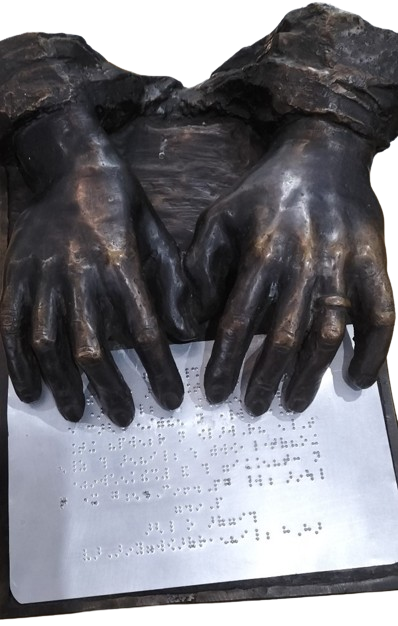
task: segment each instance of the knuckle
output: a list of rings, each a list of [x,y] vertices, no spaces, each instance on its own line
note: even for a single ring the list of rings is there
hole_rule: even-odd
[[[357,258],[357,264],[360,270],[363,274],[365,278],[375,278],[379,275],[384,275],[385,271],[385,259],[384,255],[376,254],[375,251],[370,244],[362,245]]]
[[[395,323],[396,315],[395,311],[394,300],[390,283],[386,273],[380,279],[377,290],[372,296],[372,303],[370,309],[370,316],[372,323],[376,326],[393,327]]]
[[[380,273],[380,269],[375,262],[374,259],[368,258],[361,258],[360,263],[361,270],[365,278],[373,279],[377,279],[377,278]]]
[[[383,310],[377,310],[373,313],[374,323],[376,326],[393,328],[395,324],[396,316],[395,312],[394,307],[390,308],[387,308]]]
[[[348,254],[349,244],[343,239],[342,241],[332,242],[321,251],[319,256],[320,266],[323,274],[327,276],[335,276],[336,272],[342,271],[344,269]]]
[[[260,258],[265,263],[271,262],[282,263],[286,255],[286,238],[282,233],[270,231],[265,231],[257,236],[253,241],[252,246],[252,251],[254,258]]]
[[[330,322],[322,326],[320,333],[320,342],[323,347],[328,348],[334,348],[340,344],[343,338],[344,334],[344,330],[345,326],[342,324]]]
[[[279,351],[287,351],[296,350],[298,347],[298,340],[297,333],[291,330],[285,329],[280,329],[274,334],[272,342],[275,348]]]
[[[16,311],[9,309],[0,309],[0,330],[3,335],[14,335],[18,333],[20,329],[20,325],[19,318]]]
[[[81,367],[94,366],[102,362],[103,358],[103,353],[99,345],[92,346],[84,345],[77,348],[75,352],[75,360]]]
[[[136,335],[136,342],[139,347],[144,348],[148,346],[153,346],[154,344],[158,344],[161,340],[159,329],[154,325],[150,325],[152,326],[147,326],[140,329],[140,330]]]
[[[43,354],[55,350],[55,345],[56,343],[54,338],[49,336],[43,329],[37,329],[34,333],[32,337],[32,346],[35,352],[39,354]]]
[[[233,338],[236,336],[240,336],[246,333],[248,328],[250,324],[250,319],[246,316],[235,316],[227,316],[221,320],[219,327],[221,332],[225,336]]]

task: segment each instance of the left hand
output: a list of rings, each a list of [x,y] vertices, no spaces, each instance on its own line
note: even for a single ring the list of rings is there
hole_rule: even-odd
[[[34,200],[22,210],[14,225],[5,260],[4,288],[0,308],[0,324],[10,374],[17,396],[26,403],[37,400],[41,392],[41,377],[45,380],[52,392],[60,413],[67,419],[78,422],[86,406],[80,372],[85,373],[100,404],[112,421],[126,427],[134,417],[134,404],[130,390],[114,362],[110,350],[113,344],[135,348],[147,372],[154,395],[165,409],[175,409],[183,400],[183,385],[163,330],[185,340],[194,332],[190,324],[188,291],[177,247],[154,212],[139,183],[127,168],[89,110],[76,106],[47,115],[22,131],[19,140],[19,159],[27,179],[32,179],[37,190]]]
[[[218,403],[226,400],[235,387],[243,360],[253,335],[271,309],[273,316],[266,329],[267,335],[250,377],[244,402],[252,414],[259,415],[267,411],[283,376],[289,374],[283,387],[282,400],[288,410],[303,411],[314,398],[324,373],[331,362],[342,340],[349,310],[354,324],[355,348],[348,374],[351,384],[364,389],[374,383],[389,348],[395,318],[392,292],[386,269],[382,211],[370,186],[369,172],[374,150],[366,141],[346,128],[320,120],[304,119],[293,123],[280,132],[264,160],[227,196],[215,203],[200,219],[187,258],[187,269],[197,288],[204,320],[221,314],[214,346],[205,374],[205,392],[210,402]]]

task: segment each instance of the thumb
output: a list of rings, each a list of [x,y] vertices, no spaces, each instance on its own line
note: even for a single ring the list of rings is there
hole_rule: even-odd
[[[142,261],[144,274],[148,288],[154,302],[156,311],[163,328],[170,338],[179,341],[189,341],[195,339],[198,334],[198,326],[195,320],[192,289],[184,270],[180,251],[176,243],[155,211],[141,188],[139,208],[134,214],[135,229],[140,256]]]
[[[193,240],[185,259],[186,270],[194,286],[199,304],[198,321],[208,320],[222,310],[228,290],[229,279],[234,270],[234,261],[237,257],[235,239],[226,225],[223,207],[217,204],[217,208],[213,207],[201,215],[197,224]]]

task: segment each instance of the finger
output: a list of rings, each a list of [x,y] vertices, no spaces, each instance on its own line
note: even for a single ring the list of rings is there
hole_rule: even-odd
[[[298,355],[291,378],[286,380],[282,392],[282,402],[285,408],[297,412],[303,412],[313,400],[319,388],[324,373],[331,363],[343,339],[347,320],[347,309],[351,304],[349,299],[345,297],[346,291],[346,277],[347,247],[342,236],[339,242],[324,246],[318,270],[317,287],[319,295],[314,305],[314,316],[311,328]]]
[[[283,289],[281,297],[276,307],[274,323],[270,332],[267,336],[262,349],[256,362],[249,380],[245,397],[245,403],[248,410],[254,415],[260,415],[268,409],[278,388],[280,381],[289,368],[301,344],[309,322],[310,296],[313,280],[306,277],[311,275],[311,271],[306,274],[292,276],[290,281]]]
[[[44,379],[52,393],[58,409],[65,419],[74,422],[80,421],[84,411],[85,405],[81,376],[72,358],[70,347],[66,339],[67,333],[63,332],[57,294],[54,288],[54,281],[47,274],[46,281],[41,282],[33,309],[32,316],[32,345]]]
[[[358,388],[366,388],[372,385],[376,380],[380,369],[386,358],[392,337],[395,319],[395,313],[392,289],[387,273],[384,268],[380,271],[376,266],[362,265],[358,275],[357,293],[353,308],[354,340],[355,344],[354,355],[348,370],[349,383]]]
[[[104,411],[113,422],[124,427],[130,424],[134,416],[134,405],[130,390],[119,372],[107,347],[101,337],[99,318],[100,314],[93,293],[93,289],[89,281],[80,278],[74,286],[69,314],[71,320],[73,351],[74,359],[77,364],[87,376],[95,395]]]
[[[30,403],[38,399],[41,393],[41,378],[39,368],[29,343],[30,335],[30,313],[31,309],[30,298],[30,288],[27,280],[25,267],[19,271],[15,271],[9,266],[6,276],[6,285],[0,306],[0,325],[7,361],[9,374],[16,393],[21,401]]]
[[[192,295],[188,279],[183,268],[181,256],[177,245],[152,207],[148,200],[143,196],[141,202],[141,209],[135,223],[135,230],[141,258],[143,263],[145,277],[155,303],[155,307],[164,330],[171,338],[181,341],[193,340],[198,334],[198,326],[194,312]]]
[[[204,321],[212,317],[223,308],[228,285],[228,278],[233,270],[234,249],[235,245],[231,234],[227,229],[220,209],[216,211],[212,209],[204,214],[199,218],[192,243],[186,255],[185,263],[188,274],[191,278],[198,295],[200,321]]]
[[[205,371],[204,384],[207,398],[212,403],[224,402],[233,390],[237,382],[242,363],[258,323],[262,318],[269,303],[268,297],[272,282],[276,282],[279,270],[277,265],[268,265],[263,263],[263,259],[259,257],[251,257],[245,264],[238,277],[218,327],[216,337],[211,356]]]
[[[174,361],[166,338],[160,328],[138,264],[133,264],[132,260],[125,259],[113,273],[114,277],[113,281],[117,289],[113,291],[113,298],[116,306],[124,317],[135,348],[148,375],[152,390],[160,405],[169,410],[173,410],[181,404],[184,394],[183,384],[179,373]]]
[[[317,312],[311,329],[299,353],[292,376],[284,387],[282,394],[283,405],[288,410],[299,412],[304,411],[314,399],[320,385],[323,375],[331,363],[344,337],[346,321],[346,309],[340,306],[336,307],[325,305]]]

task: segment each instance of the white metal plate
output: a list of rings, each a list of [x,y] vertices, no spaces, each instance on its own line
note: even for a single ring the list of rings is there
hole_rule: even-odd
[[[186,387],[184,405],[172,414],[160,408],[153,399],[134,351],[115,353],[115,360],[133,391],[137,412],[134,423],[124,431],[111,424],[87,392],[87,408],[82,422],[74,426],[61,418],[48,391],[35,406],[21,404],[10,385],[8,414],[9,432],[9,498],[11,591],[18,602],[25,603],[159,589],[310,572],[390,564],[398,561],[398,493],[378,390],[353,391],[343,383],[341,371],[351,349],[350,340],[345,340],[345,358],[341,349],[323,381],[321,390],[309,410],[298,416],[286,414],[276,398],[269,412],[256,421],[245,413],[239,400],[239,388],[225,405],[209,406],[202,394],[203,371],[212,343],[195,343],[172,348]]]

